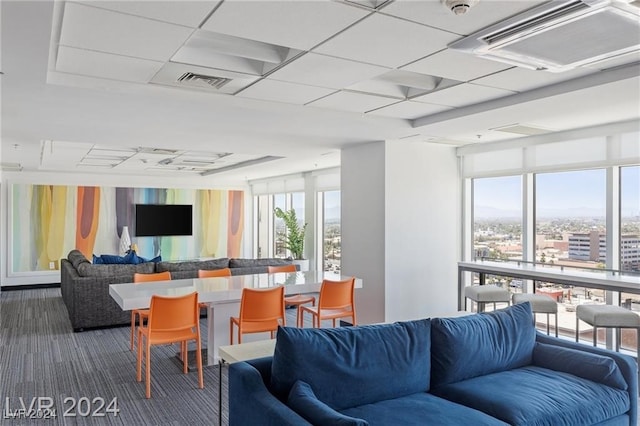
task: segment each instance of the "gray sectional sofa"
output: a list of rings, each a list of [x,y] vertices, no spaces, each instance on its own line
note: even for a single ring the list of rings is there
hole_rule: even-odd
[[[170,271],[173,279],[196,278],[199,269],[213,269],[230,268],[232,275],[266,273],[268,266],[291,264],[293,260],[276,258],[254,259],[225,258],[197,261],[169,262],[148,262],[137,264],[92,264],[79,250],[72,250],[66,259],[61,259],[61,294],[69,314],[69,318],[74,332],[93,328],[129,324],[131,312],[122,310],[109,295],[109,284],[132,283],[134,273],[149,273]]]

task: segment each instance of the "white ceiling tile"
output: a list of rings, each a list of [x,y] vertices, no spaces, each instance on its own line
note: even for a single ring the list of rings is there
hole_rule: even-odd
[[[214,1],[189,1],[185,0],[177,1],[155,1],[151,0],[139,1],[119,1],[86,0],[77,2],[97,7],[147,18],[187,26],[193,28],[197,28],[204,20],[209,13],[213,10],[218,2]]]
[[[388,71],[387,68],[311,53],[308,53],[286,65],[269,76],[270,79],[285,81],[328,88],[339,89],[370,78]]]
[[[394,68],[398,67],[443,49],[450,43],[459,38],[458,36],[450,33],[379,14],[375,14],[367,18],[315,49],[314,52],[323,53],[331,55]]]
[[[369,13],[364,10],[339,3],[324,1],[226,1],[216,10],[202,27],[206,30],[303,50],[308,50],[319,43],[352,24]]]
[[[75,3],[67,3],[65,7],[60,38],[61,45],[147,59],[165,61],[169,59],[192,33],[192,29],[185,27],[106,10]]]
[[[378,109],[369,113],[371,115],[375,115],[399,118],[408,119],[413,119],[440,112],[452,108],[447,106],[418,102],[408,101],[404,101]]]
[[[514,94],[514,92],[506,90],[490,87],[477,85],[469,83],[465,83],[458,85],[435,92],[412,99],[419,102],[424,102],[455,107],[459,107],[502,97]]]
[[[364,113],[399,101],[398,100],[389,98],[372,95],[342,91],[340,91],[328,96],[313,102],[309,104],[310,106],[333,109],[337,110]]]
[[[471,54],[446,49],[421,60],[415,62],[402,68],[404,70],[411,71],[448,78],[460,81],[468,81],[509,68],[514,66],[503,63],[479,58]]]
[[[592,69],[583,68],[557,73],[542,70],[538,71],[519,67],[516,67],[494,74],[474,80],[474,83],[504,89],[518,91],[525,91],[552,84],[568,80],[596,72]]]
[[[110,79],[133,82],[147,83],[163,65],[163,62],[152,61],[148,60],[93,51],[60,46],[58,52],[56,66],[56,70],[63,72]]]
[[[254,84],[241,92],[237,96],[242,97],[295,104],[302,105],[332,93],[335,90],[286,82],[264,79]]]
[[[536,6],[547,2],[547,0],[484,0],[479,2],[466,13],[461,15],[456,15],[446,9],[439,0],[425,0],[421,1],[409,0],[397,0],[386,7],[381,11],[388,14],[449,31],[462,35],[468,35],[474,32]]]

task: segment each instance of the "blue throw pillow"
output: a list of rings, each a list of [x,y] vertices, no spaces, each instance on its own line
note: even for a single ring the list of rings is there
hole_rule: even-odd
[[[125,258],[121,256],[115,255],[101,255],[100,257],[101,259],[103,264],[126,264]]]
[[[151,259],[147,259],[143,257],[137,255],[138,263],[144,263],[148,262],[157,263],[162,261],[162,259],[160,255]]]
[[[616,362],[611,358],[597,354],[582,351],[574,349],[540,343],[536,343],[533,354],[533,364],[544,368],[567,373],[592,381],[600,383],[623,390],[627,390],[628,386]]]
[[[104,264],[104,263],[101,257],[99,257],[94,254],[93,253],[92,263],[95,264]]]
[[[311,386],[318,398],[334,410],[340,410],[429,390],[431,364],[430,351],[431,346],[430,319],[398,323],[321,329],[284,327],[278,329],[275,349],[272,364],[271,384],[274,394],[284,402],[296,380],[302,380]]]
[[[431,387],[454,383],[475,377],[525,366],[531,364],[536,332],[533,324],[530,303],[526,302],[500,310],[453,318],[432,318],[432,354]]]
[[[288,406],[311,423],[315,425],[350,426],[367,426],[370,424],[365,420],[344,415],[334,410],[318,399],[311,388],[307,383],[300,381],[296,381],[289,394],[287,402]]]

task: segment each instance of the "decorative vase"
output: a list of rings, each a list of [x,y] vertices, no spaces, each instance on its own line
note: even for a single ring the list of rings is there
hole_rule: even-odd
[[[119,247],[119,253],[121,256],[125,255],[128,250],[129,250],[131,245],[131,241],[128,229],[128,226],[123,226],[120,238]]]
[[[302,271],[308,271],[309,269],[309,259],[295,259],[291,262],[294,263],[292,264],[299,265],[299,270]]]

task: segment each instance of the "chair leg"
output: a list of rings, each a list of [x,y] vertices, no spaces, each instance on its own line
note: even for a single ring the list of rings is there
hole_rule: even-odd
[[[198,380],[199,388],[202,389],[204,388],[203,375],[202,355],[201,350],[201,342],[200,338],[196,338],[196,360],[198,372]]]
[[[618,353],[619,352],[621,344],[621,328],[617,327],[619,328],[616,328],[616,344],[615,349]]]
[[[188,358],[187,347],[187,343],[188,342],[185,341],[181,342],[181,354],[183,362],[183,373],[186,374],[188,373]]]
[[[597,345],[597,327],[593,326],[593,346],[596,347]]]
[[[150,357],[150,348],[151,346],[149,341],[147,338],[146,347],[145,371],[146,377],[145,376],[146,388],[146,399],[150,399],[151,395],[150,380],[151,370],[150,366],[151,362]]]
[[[579,319],[576,315],[576,332],[575,341],[578,342],[579,342]]]
[[[550,333],[550,317],[549,313],[546,314],[547,320],[547,335],[551,334]]]
[[[233,320],[230,320],[230,334],[229,332],[230,340],[230,345],[233,345],[234,338],[233,337]]]
[[[142,338],[139,332],[138,339],[137,362],[137,366],[136,379],[140,383],[142,379],[141,374],[141,370],[142,350],[141,344]]]
[[[559,314],[555,313],[555,319],[554,323],[555,327],[555,336],[557,339],[558,335],[558,315]]]

